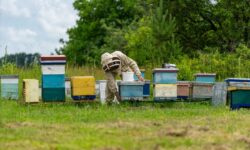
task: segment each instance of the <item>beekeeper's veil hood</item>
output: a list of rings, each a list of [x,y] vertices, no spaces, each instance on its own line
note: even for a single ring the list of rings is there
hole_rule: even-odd
[[[101,59],[101,61],[102,67],[105,72],[115,70],[115,69],[119,68],[119,67],[121,63],[119,58],[115,56],[112,55],[112,54],[105,52],[107,53],[102,54]]]

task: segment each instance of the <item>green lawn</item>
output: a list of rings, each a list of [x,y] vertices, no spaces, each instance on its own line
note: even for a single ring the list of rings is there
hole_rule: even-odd
[[[173,149],[250,149],[250,110],[230,111],[228,107],[223,107],[215,108],[206,103],[177,103],[157,104],[147,103],[136,106],[130,104],[126,104],[110,106],[103,106],[93,103],[83,103],[78,105],[73,103],[68,102],[64,104],[34,104],[28,105],[20,104],[14,101],[0,100],[0,149],[21,149],[25,150],[30,149],[92,149],[109,150],[132,149],[152,150]]]

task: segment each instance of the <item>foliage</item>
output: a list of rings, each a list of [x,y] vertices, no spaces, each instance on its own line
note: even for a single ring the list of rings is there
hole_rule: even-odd
[[[224,54],[234,52],[235,54],[238,46],[243,44],[249,47],[250,40],[249,39],[250,2],[246,0],[241,1],[231,0],[216,0],[218,1],[204,0],[197,1],[193,0],[178,0],[174,1],[168,0],[115,0],[75,0],[74,7],[78,12],[79,19],[77,20],[76,25],[68,30],[69,41],[59,40],[64,46],[56,53],[62,53],[67,55],[70,63],[75,64],[82,65],[86,64],[94,66],[99,65],[100,61],[100,55],[104,52],[111,52],[115,50],[120,50],[134,59],[141,65],[155,66],[157,64],[179,60],[181,55],[187,55],[187,57],[195,58],[200,52],[207,53],[207,50],[216,49],[219,53]]]
[[[39,59],[40,55],[40,54],[37,53],[33,54],[19,53],[15,53],[17,54],[11,54],[7,55],[7,53],[4,57],[0,58],[0,66],[4,65],[9,63],[14,64],[19,67],[30,67],[35,64],[38,64]]]

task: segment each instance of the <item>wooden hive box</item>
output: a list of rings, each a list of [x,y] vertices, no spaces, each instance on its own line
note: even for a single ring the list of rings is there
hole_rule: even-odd
[[[58,102],[65,101],[65,75],[63,74],[59,75],[42,75],[42,98],[44,102]]]
[[[216,74],[212,73],[197,73],[199,74],[195,74],[195,80],[196,82],[205,83],[214,83],[215,82]]]
[[[19,79],[17,75],[2,75],[1,78],[1,98],[8,99],[12,99],[17,100],[18,98],[19,93],[18,91],[18,87]]]
[[[191,90],[193,91],[192,94],[192,98],[195,99],[211,99],[213,95],[213,89],[214,83],[210,83],[198,82],[193,82],[192,85],[193,89]]]
[[[39,102],[39,93],[40,95],[39,91],[40,93],[39,88],[39,81],[35,79],[24,79],[23,82],[23,98],[24,102],[28,103],[32,103]]]
[[[191,97],[192,95],[192,83],[188,81],[178,81],[177,84],[177,97],[180,99],[186,99]]]
[[[143,100],[143,90],[144,82],[128,81],[120,81],[119,83],[118,81],[119,93],[120,95],[122,100]]]
[[[177,82],[177,77],[178,69],[174,68],[168,69],[170,68],[157,68],[153,70],[153,83],[156,84],[176,84]]]
[[[177,84],[154,84],[154,99],[155,101],[168,100],[175,100],[177,97]]]
[[[94,100],[96,98],[95,91],[96,90],[95,88],[96,84],[95,79],[93,76],[73,76],[75,77],[71,77],[71,84],[72,98],[75,100]]]

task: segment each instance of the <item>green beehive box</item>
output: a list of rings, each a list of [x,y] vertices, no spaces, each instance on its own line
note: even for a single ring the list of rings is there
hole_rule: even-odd
[[[42,98],[44,102],[64,102],[65,100],[65,88],[42,88]]]
[[[1,84],[1,97],[5,99],[16,99],[17,101],[18,97],[18,84]]]
[[[19,93],[18,92],[18,82],[19,80],[17,75],[3,75],[0,77],[1,79],[1,98],[6,99],[12,99],[17,100],[18,98]]]
[[[233,109],[238,109],[244,107],[248,107],[249,109],[250,105],[250,89],[248,90],[242,90],[238,89],[238,90],[229,91],[229,92],[230,108]]]

